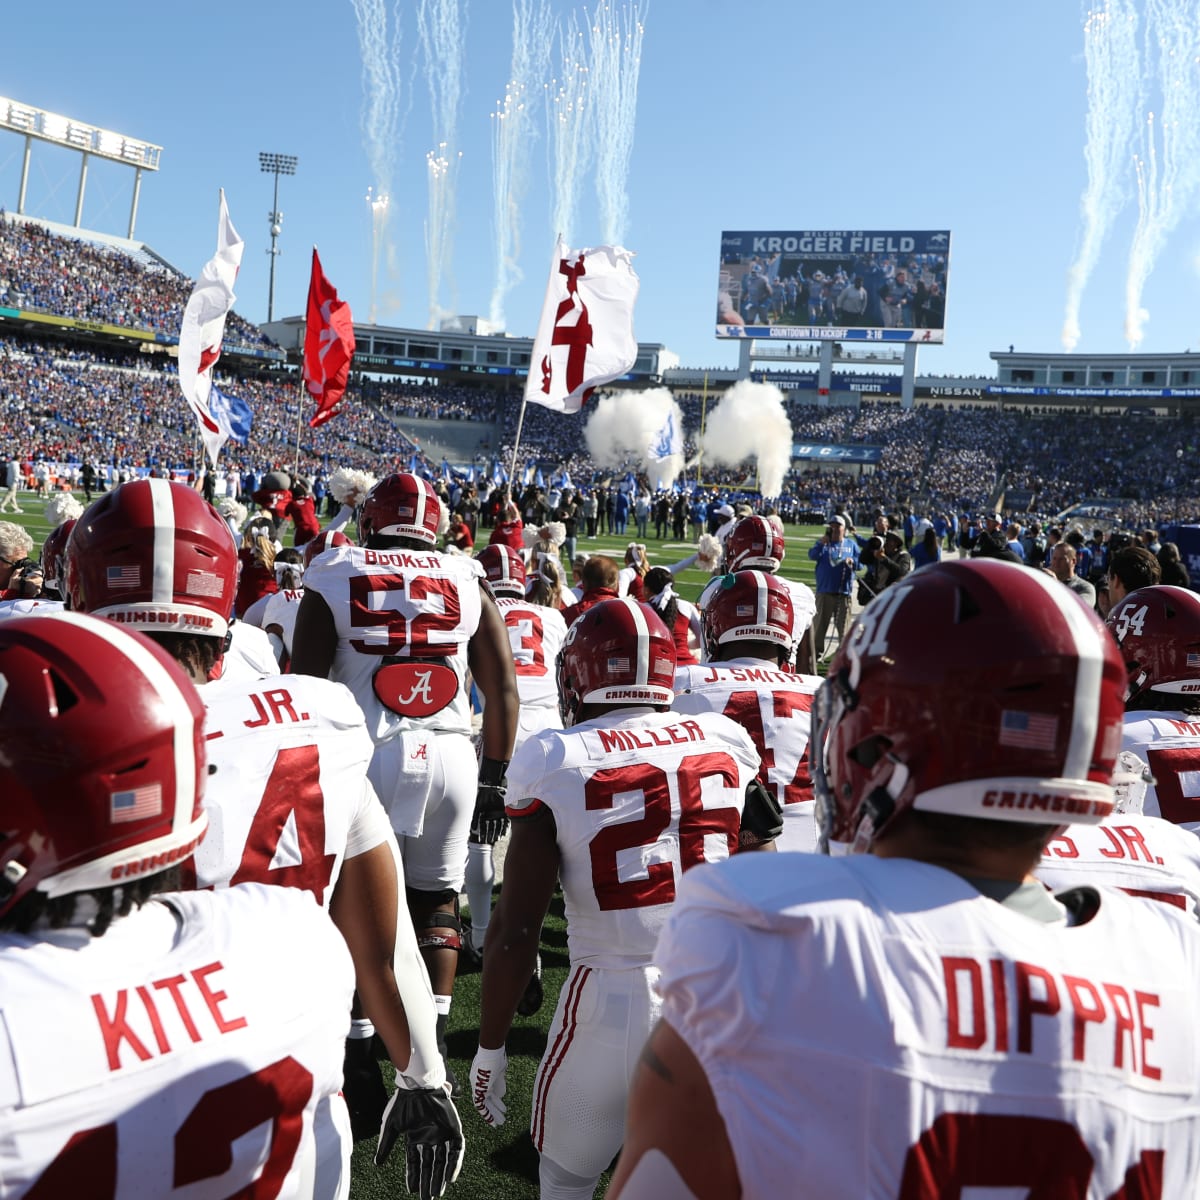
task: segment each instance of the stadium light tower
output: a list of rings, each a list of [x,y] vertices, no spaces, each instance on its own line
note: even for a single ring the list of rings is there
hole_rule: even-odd
[[[294,175],[298,161],[296,156],[275,153],[259,152],[260,171],[274,175],[274,190],[273,207],[269,215],[271,246],[268,252],[271,257],[269,277],[268,310],[268,322],[273,321],[273,307],[276,258],[280,252],[277,246],[277,242],[281,229],[283,215],[278,206],[279,186],[279,175]]]

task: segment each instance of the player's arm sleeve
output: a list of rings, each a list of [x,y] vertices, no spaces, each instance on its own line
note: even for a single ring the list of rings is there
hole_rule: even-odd
[[[535,736],[526,740],[519,749],[509,765],[507,775],[507,793],[505,811],[510,820],[518,821],[535,815],[545,807],[542,796],[546,764],[546,754],[540,738]]]
[[[391,839],[392,835],[391,824],[378,796],[369,780],[364,778],[356,800],[348,834],[345,855],[347,859],[360,855]]]

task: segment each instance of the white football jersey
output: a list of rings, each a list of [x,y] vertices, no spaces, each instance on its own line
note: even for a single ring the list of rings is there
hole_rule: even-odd
[[[676,671],[673,710],[681,713],[718,712],[728,717],[750,734],[761,759],[759,778],[783,807],[784,830],[777,844],[779,850],[813,852],[817,849],[814,791],[809,769],[809,747],[812,700],[823,681],[818,677],[792,673],[757,658],[742,658],[681,668]]]
[[[562,730],[532,735],[513,758],[507,773],[510,816],[518,819],[545,804],[555,816],[571,963],[623,968],[648,964],[663,920],[674,898],[679,875],[702,861],[720,861],[737,849],[745,788],[758,770],[758,755],[748,735],[725,717],[711,713],[689,716],[629,708]]]
[[[327,908],[344,858],[360,855],[391,838],[391,825],[366,775],[374,748],[366,730],[362,712],[345,686],[308,676],[278,675],[250,683],[222,681],[205,685],[199,690],[206,707],[206,748],[210,767],[215,767],[205,793],[210,827],[194,858],[199,887],[222,887],[249,881],[307,890]]]
[[[278,675],[278,665],[268,637],[262,629],[239,620],[230,623],[231,645],[218,664],[216,679],[230,681],[255,681],[266,675]]]
[[[484,578],[482,566],[473,558],[427,550],[372,550],[355,546],[338,546],[317,557],[305,573],[305,587],[322,595],[334,619],[339,640],[330,677],[347,685],[366,714],[368,730],[377,743],[408,727],[471,735],[470,704],[465,681],[468,669],[467,643],[479,626],[482,602],[479,581]],[[414,698],[420,689],[422,705],[436,710],[421,716],[401,716],[383,703],[376,694],[375,677],[386,660],[411,660],[428,670],[411,683]]]
[[[507,628],[515,669],[520,706],[558,707],[558,694],[556,676],[557,658],[566,636],[566,624],[559,610],[531,603],[521,599],[501,596],[495,601]]]
[[[34,1198],[91,1195],[120,1200],[178,1196],[209,1200],[235,1194],[312,1198],[314,1175],[342,1177],[341,1195],[348,1187],[350,1140],[330,1119],[339,1092],[354,976],[348,949],[330,920],[309,898],[296,890],[249,885],[220,893],[171,894],[117,920],[100,939],[79,927],[0,937],[0,1196]]]
[[[1160,817],[1200,834],[1200,719],[1180,713],[1134,711],[1125,713],[1124,722],[1123,750],[1131,752],[1148,770],[1154,781],[1146,786],[1142,810],[1147,815]]]
[[[0,620],[21,616],[36,615],[47,615],[64,611],[65,606],[63,601],[39,598],[34,599],[22,598],[12,600],[0,601]]]
[[[745,1198],[806,1194],[832,1200],[962,1197],[1178,1197],[1193,1196],[1200,1173],[1200,1051],[1194,1000],[1200,989],[1200,927],[1174,909],[1102,889],[1097,910],[1082,925],[1045,924],[984,897],[962,878],[932,866],[902,859],[813,857],[799,873],[787,855],[764,855],[698,870],[685,877],[657,951],[664,1019],[683,1037],[707,1074],[733,1150]]]
[[[291,657],[294,631],[300,604],[303,597],[303,589],[282,589],[268,597],[262,621],[264,631],[277,624],[282,631],[282,639],[287,655]]]
[[[1054,891],[1085,885],[1115,886],[1129,893],[1172,904],[1195,915],[1200,905],[1200,838],[1158,817],[1122,813],[1105,818],[1098,826],[1072,825],[1048,844],[1035,875]]]

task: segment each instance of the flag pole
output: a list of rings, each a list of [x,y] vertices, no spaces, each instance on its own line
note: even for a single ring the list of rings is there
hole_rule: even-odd
[[[305,393],[303,375],[302,370],[299,379],[299,391],[294,462],[293,476],[297,476],[299,467],[300,443],[301,426],[303,409],[303,401]]]
[[[523,391],[521,404],[511,460],[508,484],[510,500],[513,496],[513,488],[516,477],[517,459],[527,401]]]
[[[705,429],[708,382],[708,373],[705,372],[702,393],[702,407],[700,433],[697,461],[697,469],[696,486],[701,487],[703,447],[703,440]]]

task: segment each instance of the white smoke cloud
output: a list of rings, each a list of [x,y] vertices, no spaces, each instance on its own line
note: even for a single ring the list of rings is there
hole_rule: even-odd
[[[705,462],[729,467],[752,462],[757,468],[760,492],[766,497],[778,497],[790,464],[793,436],[782,393],[775,385],[743,380],[731,386],[708,416],[701,443]]]
[[[683,455],[673,455],[657,461],[650,458],[649,449],[673,411],[678,429],[683,430],[682,412],[668,388],[658,388],[639,392],[623,391],[600,397],[584,432],[589,452],[598,465],[615,468],[630,467],[646,472],[652,489],[669,488],[684,467]]]

